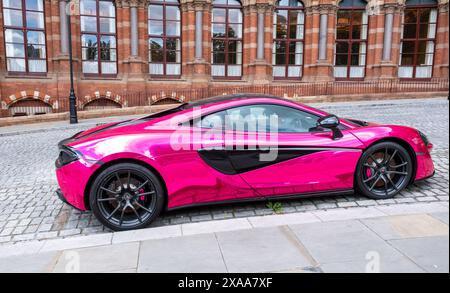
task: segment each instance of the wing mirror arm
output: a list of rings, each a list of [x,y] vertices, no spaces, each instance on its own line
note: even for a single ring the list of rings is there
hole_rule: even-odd
[[[318,120],[317,123],[318,126],[323,128],[332,130],[332,135],[334,140],[337,140],[343,137],[343,134],[339,128],[340,122],[339,118],[337,116],[333,115],[329,115],[324,117],[323,117]]]
[[[339,128],[335,127],[337,128],[333,128],[331,129],[333,133],[333,139],[336,140],[340,139],[344,136],[342,132]]]

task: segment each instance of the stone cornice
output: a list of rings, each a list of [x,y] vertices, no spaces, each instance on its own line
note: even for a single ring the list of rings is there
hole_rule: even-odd
[[[180,3],[181,5],[185,5],[188,4],[196,6],[201,5],[205,5],[210,6],[212,4],[212,0],[181,0]]]
[[[449,9],[449,3],[448,1],[444,3],[439,3],[438,6],[439,12],[442,13],[448,13]]]
[[[255,4],[250,4],[246,6],[243,7],[244,14],[245,13],[273,13],[275,7],[273,4],[265,3],[253,3]]]
[[[242,6],[244,7],[248,6],[263,5],[275,6],[276,0],[241,0]]]
[[[147,7],[149,1],[147,0],[115,0],[117,7],[129,8],[130,7]]]
[[[338,10],[338,6],[334,4],[313,4],[315,5],[307,6],[306,5],[305,10],[306,14],[334,14]]]
[[[181,0],[180,3],[182,12],[183,11],[201,11],[210,10],[212,5],[212,0]]]

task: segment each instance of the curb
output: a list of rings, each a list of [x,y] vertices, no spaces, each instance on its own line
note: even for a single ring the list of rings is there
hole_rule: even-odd
[[[417,214],[423,214],[443,212],[449,212],[448,202],[444,203],[428,203],[397,204],[393,205],[365,207],[343,208],[337,209],[275,215],[261,216],[194,223],[167,226],[120,232],[106,233],[84,236],[78,236],[59,239],[36,241],[0,246],[0,258],[14,256],[36,254],[53,251],[59,251],[108,245],[178,237],[239,230],[247,230],[270,227],[298,224],[305,224],[319,222],[329,222],[383,217],[390,216]]]

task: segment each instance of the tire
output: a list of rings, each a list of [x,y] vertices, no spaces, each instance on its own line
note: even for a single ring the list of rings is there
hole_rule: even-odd
[[[140,165],[131,163],[120,163],[111,166],[102,171],[94,180],[90,191],[89,198],[90,205],[93,212],[97,219],[105,226],[115,231],[124,231],[145,228],[159,216],[163,208],[165,197],[164,191],[161,183],[156,175],[146,168]]]
[[[364,195],[373,199],[387,199],[392,198],[408,186],[413,175],[413,161],[407,150],[399,144],[392,142],[382,142],[374,145],[365,150],[358,163],[355,178],[357,189]]]

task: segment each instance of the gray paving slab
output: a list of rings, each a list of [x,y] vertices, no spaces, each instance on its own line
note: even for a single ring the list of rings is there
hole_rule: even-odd
[[[312,212],[323,221],[333,221],[348,220],[364,218],[375,217],[380,217],[386,215],[381,212],[373,207],[356,207],[347,209],[343,208],[335,209],[324,211],[320,211]]]
[[[440,236],[444,236],[449,234],[449,229],[448,225],[429,215],[425,214],[414,214],[412,215],[407,215],[384,217],[359,220],[364,224],[382,238],[386,240],[423,237]]]
[[[438,219],[444,223],[447,223],[445,224],[449,225],[449,213],[447,212],[443,212],[441,213],[432,213],[431,216],[437,219]]]
[[[62,253],[53,271],[57,273],[101,273],[121,271],[125,270],[136,269],[138,261],[139,249],[140,244],[137,242],[132,243],[118,244],[71,250],[67,250]]]
[[[138,268],[138,273],[150,273],[154,272],[163,273],[191,273],[214,272],[227,272],[226,267],[224,263],[220,249],[214,234],[203,234],[201,235],[187,236],[156,240],[145,241],[141,243]]]
[[[79,236],[62,239],[56,239],[48,240],[44,242],[40,252],[50,251],[65,250],[74,248],[91,247],[111,244],[112,234],[103,233],[103,234],[90,235],[86,236]]]
[[[448,212],[448,208],[447,208],[439,203],[435,202],[430,203],[402,204],[391,205],[385,206],[379,206],[375,207],[386,215],[393,215],[414,214],[424,213],[443,212]]]
[[[423,269],[406,258],[399,259],[401,260],[395,259],[394,260],[388,259],[387,260],[381,259],[379,265],[375,265],[375,266],[367,261],[339,262],[333,263],[327,263],[320,266],[322,272],[327,273],[426,273]]]
[[[218,232],[239,230],[246,229],[251,229],[252,227],[249,222],[246,218],[242,218],[238,219],[234,219],[220,220],[208,222],[192,223],[182,225],[182,231],[183,235],[190,235],[206,233],[211,233]]]
[[[262,227],[280,226],[283,225],[298,224],[305,223],[318,222],[321,220],[312,213],[308,212],[301,213],[297,213],[281,215],[272,215],[253,217],[249,218],[249,221],[253,227],[257,228]]]
[[[59,252],[46,252],[48,253],[43,253],[31,255],[12,256],[4,258],[0,258],[0,273],[40,273],[51,272],[60,254]]]
[[[406,255],[418,265],[428,272],[437,273],[449,273],[449,236],[440,236],[438,237],[417,238],[409,239],[392,240],[388,242],[394,247]]]
[[[137,230],[125,231],[113,233],[112,242],[113,244],[120,243],[133,242],[137,242],[145,240],[158,239],[172,237],[182,236],[181,227],[180,225],[174,225],[170,226],[160,227],[144,229]]]
[[[310,267],[314,265],[310,260],[308,254],[296,240],[295,235],[291,235],[290,230],[285,227],[271,227],[269,228],[262,228],[247,230],[217,233],[217,238],[219,242],[228,271],[233,273],[250,272],[270,272],[281,271],[290,269]]]
[[[406,257],[402,255],[379,237],[358,221],[341,221],[337,222],[316,223],[304,225],[299,225],[291,226],[292,230],[314,258],[320,265],[332,263],[363,262],[368,261],[373,255],[385,263],[403,262],[405,266],[409,266],[412,271],[415,267],[414,264],[408,261]]]

